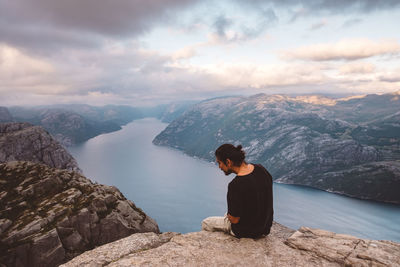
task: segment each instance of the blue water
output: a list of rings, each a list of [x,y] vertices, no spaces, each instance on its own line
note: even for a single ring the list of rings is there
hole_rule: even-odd
[[[208,216],[223,215],[226,211],[226,197],[227,185],[234,176],[226,176],[212,163],[190,157],[177,150],[153,145],[151,140],[168,125],[155,119],[141,119],[124,126],[120,131],[98,136],[80,145],[69,148],[71,154],[75,157],[84,173],[88,178],[99,183],[116,186],[128,198],[158,222],[161,231],[172,231],[184,233],[201,230],[201,220]],[[400,242],[400,205],[395,205],[355,199],[305,187],[274,183],[274,197],[275,221],[294,229],[304,226],[323,229],[370,239],[391,240]]]

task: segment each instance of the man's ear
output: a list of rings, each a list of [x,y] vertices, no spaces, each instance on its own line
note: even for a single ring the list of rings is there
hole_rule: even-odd
[[[227,167],[231,167],[233,162],[228,158],[227,160],[226,158],[226,165]]]

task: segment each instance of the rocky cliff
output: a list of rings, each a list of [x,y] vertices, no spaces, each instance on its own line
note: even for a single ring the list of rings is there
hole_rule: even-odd
[[[28,161],[46,164],[51,167],[76,171],[81,172],[74,158],[57,142],[52,137],[52,136],[41,127],[32,125],[28,123],[0,123],[0,163],[10,161]]]
[[[203,266],[335,266],[400,266],[400,244],[394,242],[359,239],[353,236],[338,234],[322,230],[303,227],[296,232],[281,225],[274,223],[270,233],[267,237],[254,240],[245,238],[240,239],[218,232],[208,232],[204,231],[185,234],[169,233],[158,235],[153,233],[135,234],[128,237],[84,253],[61,266],[65,267],[86,266]]]
[[[131,201],[127,200],[117,188],[94,183],[77,172],[52,168],[47,165],[29,162],[14,161],[0,164],[0,266],[56,266],[87,250],[106,243],[111,242],[138,232],[151,232],[160,233],[155,221],[147,215]]]
[[[395,203],[400,203],[400,196],[397,191],[400,186],[400,99],[397,94],[372,95],[350,100],[307,96],[293,98],[288,96],[259,94],[249,97],[230,97],[207,100],[194,106],[174,121],[154,139],[153,144],[173,147],[183,151],[189,155],[213,161],[215,148],[224,143],[242,144],[247,154],[247,161],[263,163],[271,173],[276,182],[305,185],[355,197]]]

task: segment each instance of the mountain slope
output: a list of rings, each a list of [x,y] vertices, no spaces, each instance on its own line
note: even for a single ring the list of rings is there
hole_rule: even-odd
[[[138,232],[152,232],[159,233],[158,224],[133,203],[125,198],[117,188],[94,183],[80,174],[76,172],[51,168],[43,164],[19,161],[0,163],[0,262],[6,266],[56,266],[87,250],[92,249],[97,246],[108,243]]]
[[[6,107],[1,107],[0,105],[0,123],[8,122],[12,122],[13,120],[13,119],[9,111]]]
[[[274,95],[270,96],[261,94],[249,97],[231,97],[207,100],[195,106],[173,122],[153,140],[154,144],[169,146],[179,149],[192,156],[214,161],[214,151],[220,144],[227,143],[242,144],[247,154],[248,161],[262,163],[267,167],[276,181],[310,186],[361,198],[400,203],[400,196],[393,191],[393,186],[400,189],[400,166],[396,160],[400,150],[400,139],[398,135],[400,102],[396,95],[372,95],[347,101],[314,97],[301,97],[293,98],[286,96]],[[374,110],[379,116],[371,114]]]
[[[53,107],[39,107],[33,108],[15,107],[9,108],[16,121],[23,122],[27,122],[44,127],[52,135],[61,143],[65,146],[69,146],[75,144],[83,142],[100,134],[120,130],[121,126],[141,116],[140,112],[130,107],[118,106],[94,107],[86,105],[64,105]]]
[[[53,139],[52,136],[41,127],[32,125],[28,123],[0,123],[0,163],[5,162],[18,160],[21,161],[29,161],[37,163],[43,163],[51,167],[81,172],[75,160],[66,150],[66,149]]]

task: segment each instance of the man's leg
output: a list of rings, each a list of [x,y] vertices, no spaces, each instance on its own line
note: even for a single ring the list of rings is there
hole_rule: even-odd
[[[223,217],[217,216],[205,218],[202,222],[202,230],[214,232],[215,231],[221,231],[227,233],[228,233],[234,236],[234,234],[231,229],[231,224],[229,220],[226,215]]]

